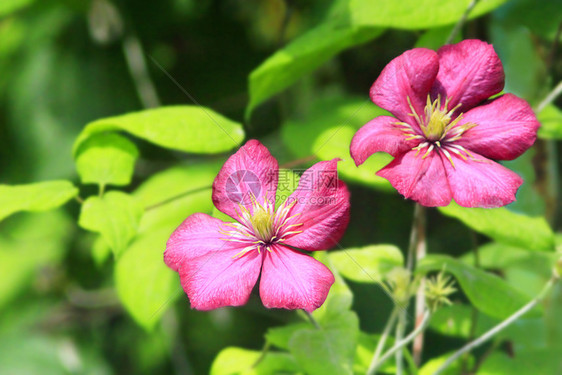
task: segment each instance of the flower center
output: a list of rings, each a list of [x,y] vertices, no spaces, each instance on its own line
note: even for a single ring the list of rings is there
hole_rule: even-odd
[[[441,99],[439,95],[435,101],[431,102],[429,95],[428,96],[426,105],[424,109],[424,119],[417,118],[419,124],[427,140],[434,141],[442,140],[450,129],[456,125],[462,118],[462,113],[455,120],[451,121],[454,111],[462,105],[460,104],[448,111],[448,107],[450,99],[447,99],[442,107],[441,103]]]
[[[274,216],[272,212],[263,206],[259,204],[255,205],[254,206],[253,216],[249,217],[249,221],[257,238],[267,243],[272,239],[275,233],[274,220]]]

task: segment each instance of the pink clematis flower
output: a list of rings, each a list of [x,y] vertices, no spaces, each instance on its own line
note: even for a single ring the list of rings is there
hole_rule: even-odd
[[[524,153],[534,143],[539,124],[530,106],[523,100],[511,94],[506,94],[490,99],[504,88],[504,74],[502,65],[492,46],[479,40],[465,40],[457,44],[444,46],[436,52],[425,48],[417,48],[407,51],[390,62],[372,86],[370,96],[374,103],[392,113],[396,117],[380,116],[369,122],[356,133],[351,144],[351,155],[358,166],[374,153],[383,151],[396,158],[376,174],[388,180],[402,195],[425,206],[446,206],[453,199],[463,207],[499,207],[514,201],[516,192],[523,181],[518,175],[492,160],[512,160]]]
[[[167,243],[164,260],[168,266],[179,273],[182,286],[189,298],[193,309],[208,310],[226,306],[238,306],[246,303],[261,271],[259,292],[264,305],[269,308],[303,309],[311,312],[323,304],[334,281],[334,277],[330,270],[320,262],[294,248],[310,251],[327,249],[335,245],[343,235],[349,220],[349,193],[344,183],[337,179],[337,159],[319,162],[304,172],[295,191],[275,210],[275,196],[279,178],[278,162],[261,143],[255,140],[250,140],[226,161],[214,182],[212,198],[216,208],[233,218],[235,222],[229,223],[202,213],[191,214],[173,233]]]

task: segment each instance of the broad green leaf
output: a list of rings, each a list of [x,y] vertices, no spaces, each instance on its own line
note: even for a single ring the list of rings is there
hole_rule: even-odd
[[[452,24],[458,21],[465,12],[471,0],[415,0],[389,1],[380,1],[374,4],[372,0],[347,0],[350,22],[355,25],[359,25],[396,28],[413,30],[437,27]],[[470,19],[480,16],[494,9],[508,0],[484,0],[478,2],[469,15]]]
[[[543,349],[541,350],[529,350],[519,351],[513,356],[509,356],[504,353],[498,352],[492,353],[482,364],[477,373],[479,375],[517,374],[562,374],[562,358],[560,355],[560,349]]]
[[[348,311],[333,318],[320,329],[311,328],[297,331],[292,336],[289,342],[289,349],[302,369],[307,373],[314,374],[338,375],[341,374],[352,374],[352,368],[359,331],[359,322],[357,317],[354,312]]]
[[[0,274],[2,278],[0,285],[0,309],[18,293],[29,284],[41,266],[55,263],[60,260],[64,253],[69,239],[69,235],[72,231],[72,223],[61,211],[51,211],[45,213],[29,215],[17,218],[15,222],[9,221],[5,222],[0,233]]]
[[[299,322],[277,327],[269,328],[265,336],[266,340],[271,344],[281,349],[289,350],[289,341],[292,335],[296,332],[303,329],[309,329],[312,323],[304,322]]]
[[[5,16],[6,16],[12,13],[28,6],[34,2],[34,0],[2,0],[0,3],[0,17]]]
[[[453,202],[448,206],[439,208],[440,212],[444,214],[458,219],[471,228],[490,237],[496,241],[512,245],[530,250],[543,251],[552,251],[554,248],[554,235],[546,220],[542,217],[530,217],[512,212],[505,208],[484,209],[482,208],[468,208],[462,207]]]
[[[562,0],[551,0],[541,2],[539,7],[535,1],[529,0],[511,0],[504,6],[496,10],[493,14],[493,19],[492,26],[495,22],[500,21],[506,25],[518,27],[525,26],[535,34],[550,41],[554,40],[560,21],[559,17],[552,15],[559,15],[560,9],[562,9]]]
[[[554,287],[548,299],[547,305],[545,309],[545,324],[547,331],[547,342],[549,347],[562,349],[562,326],[560,323],[560,316],[562,316],[562,283],[558,282]]]
[[[552,104],[548,104],[538,115],[538,120],[540,121],[541,125],[538,132],[538,137],[545,139],[556,139],[554,140],[562,139],[562,111]]]
[[[415,45],[416,48],[426,48],[430,49],[437,50],[444,45],[454,27],[455,26],[441,26],[443,27],[432,28],[423,33],[418,39]],[[459,32],[455,38],[454,43],[459,42],[462,38]]]
[[[79,219],[79,225],[85,229],[100,233],[101,235],[117,257],[120,256],[127,246],[137,233],[140,221],[143,214],[143,210],[131,196],[122,192],[115,191],[111,191],[104,194],[102,198],[96,196],[90,197],[83,203]]]
[[[215,359],[211,367],[210,375],[261,375],[287,373],[297,373],[299,369],[294,360],[288,353],[269,352],[258,362],[263,353],[257,351],[234,347],[227,347],[221,351]]]
[[[244,131],[240,124],[229,119],[210,109],[199,106],[189,106],[171,106],[145,110],[114,117],[97,120],[88,124],[77,139],[74,146],[74,154],[76,158],[81,145],[94,134],[111,131],[124,131],[135,136],[165,148],[192,153],[209,154],[224,152],[239,146],[244,137]]]
[[[95,183],[103,186],[108,184],[117,185],[129,185],[133,174],[135,161],[138,156],[138,151],[135,145],[126,138],[114,133],[101,133],[95,134],[88,138],[81,144],[76,152],[76,164],[78,173],[82,183],[86,184],[91,183]]]
[[[297,38],[270,57],[252,72],[249,77],[249,85],[250,101],[246,110],[246,118],[250,117],[251,113],[258,105],[292,85],[301,77],[313,71],[323,63],[342,51],[355,45],[363,43],[376,37],[381,34],[382,30],[377,28],[367,27],[357,28],[334,19],[326,22]]]
[[[350,280],[357,282],[376,283],[381,283],[386,273],[397,267],[403,266],[404,260],[400,249],[393,245],[371,245],[361,248],[355,248],[345,249],[341,251],[333,251],[329,253],[329,257],[335,267],[341,275]]]
[[[284,143],[296,157],[305,157],[314,155],[321,159],[326,160],[338,157],[343,160],[338,165],[338,171],[342,179],[360,183],[377,188],[390,189],[390,185],[386,180],[375,175],[377,171],[387,164],[393,157],[383,153],[378,153],[369,158],[362,166],[356,167],[349,154],[349,147],[353,136],[358,129],[377,116],[389,114],[387,112],[372,104],[369,99],[352,97],[328,96],[316,100],[312,105],[308,114],[301,119],[287,121],[282,128],[282,135]]]
[[[423,364],[423,365],[419,370],[418,375],[433,375],[444,363],[455,352],[450,352],[440,356],[432,358]],[[444,371],[440,374],[445,375],[457,375],[462,373],[462,366],[463,358],[459,358]],[[468,363],[469,367],[474,363],[474,358],[470,354]]]
[[[115,280],[118,296],[126,309],[143,328],[150,330],[158,323],[163,313],[169,308],[176,298],[183,294],[178,275],[164,264],[163,257],[166,242],[171,232],[168,228],[160,228],[141,235],[132,243],[118,260],[115,269]]]
[[[338,127],[330,128],[321,133],[314,144],[314,151],[317,157],[322,160],[329,160],[333,158],[339,158],[343,160],[338,165],[338,171],[341,178],[350,181],[363,184],[377,189],[390,190],[391,187],[387,180],[374,174],[385,166],[392,160],[391,156],[385,153],[377,153],[373,155],[363,164],[357,167],[350,155],[349,147],[356,130],[349,126],[340,126]]]
[[[100,234],[94,241],[92,247],[92,256],[96,265],[101,266],[112,254],[111,248],[107,244],[103,237]]]
[[[439,271],[443,270],[454,275],[460,286],[470,301],[476,308],[492,317],[504,319],[516,311],[529,301],[527,297],[516,289],[512,287],[499,277],[468,265],[448,256],[438,255],[429,255],[421,261],[416,270],[417,273],[424,274],[433,271]]]
[[[78,194],[78,190],[69,181],[49,181],[22,185],[0,185],[0,221],[10,215],[19,211],[29,211],[34,212],[50,210],[58,207],[64,204]]]
[[[139,226],[139,235],[129,247],[125,253],[117,262],[115,277],[118,294],[124,306],[137,322],[147,330],[151,330],[174,300],[180,296],[184,296],[185,304],[189,303],[182,290],[178,275],[163,263],[163,254],[168,238],[173,231],[185,218],[196,212],[211,212],[212,206],[210,187],[220,165],[219,163],[203,163],[191,165],[174,167],[154,175],[137,189],[133,194],[137,204],[146,209]]]

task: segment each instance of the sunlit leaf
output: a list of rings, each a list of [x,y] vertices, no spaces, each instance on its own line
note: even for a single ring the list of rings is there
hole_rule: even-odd
[[[21,185],[0,185],[0,221],[10,215],[19,211],[29,211],[34,212],[50,210],[58,207],[64,204],[78,194],[78,190],[69,181],[50,181]]]
[[[116,191],[111,191],[104,194],[101,198],[96,196],[90,197],[83,203],[79,220],[79,225],[85,229],[100,233],[117,257],[124,251],[129,243],[137,233],[143,210],[130,195]]]
[[[26,7],[33,3],[35,1],[33,0],[2,0],[0,3],[0,16],[5,16],[16,11]]]
[[[285,353],[269,352],[257,363],[263,353],[257,351],[234,347],[227,347],[221,351],[215,359],[210,370],[210,375],[259,375],[283,373],[298,373],[298,367],[291,355]]]
[[[439,208],[440,212],[444,214],[458,219],[470,228],[488,236],[497,241],[530,250],[545,251],[552,251],[554,248],[554,236],[552,231],[544,217],[530,217],[512,212],[505,208],[483,209],[485,208],[468,208],[462,207],[453,202],[448,206]]]
[[[117,185],[126,185],[130,183],[133,173],[135,161],[138,156],[138,151],[135,145],[125,137],[112,133],[95,134],[88,138],[81,144],[76,152],[76,164],[82,183],[96,183],[103,186],[108,184]]]
[[[562,139],[562,111],[552,104],[545,106],[545,108],[538,114],[538,118],[541,124],[538,133],[538,137],[545,139]]]
[[[403,256],[399,248],[393,245],[371,245],[361,248],[351,248],[338,251],[333,251],[329,253],[329,257],[337,270],[346,278],[355,282],[380,283],[383,279],[385,274],[396,267],[403,266]]]
[[[468,265],[448,256],[440,255],[429,255],[422,260],[416,269],[417,273],[424,274],[431,271],[438,271],[445,270],[445,272],[453,274],[459,285],[473,305],[481,311],[493,317],[504,319],[516,311],[528,302],[530,299],[516,289],[512,287],[499,277]]]
[[[210,154],[224,152],[239,146],[244,137],[244,131],[240,124],[231,120],[212,110],[201,106],[189,106],[171,106],[145,110],[114,117],[97,120],[88,124],[77,139],[74,148],[74,154],[76,158],[81,146],[88,138],[97,133],[112,131],[123,131],[165,148],[193,153]]]
[[[479,369],[478,374],[483,375],[510,374],[558,374],[562,373],[562,359],[560,355],[560,349],[552,349],[532,350],[519,351],[513,356],[509,356],[505,353],[497,352],[492,353],[483,363]]]
[[[335,19],[326,22],[297,38],[270,57],[250,74],[249,81],[250,102],[246,110],[247,119],[253,110],[261,103],[295,83],[299,78],[313,71],[326,61],[345,49],[372,39],[381,34],[382,29],[367,27],[358,28]]]

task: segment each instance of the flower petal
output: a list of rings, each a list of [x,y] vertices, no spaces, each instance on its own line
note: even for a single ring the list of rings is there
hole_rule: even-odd
[[[338,179],[337,170],[338,159],[318,162],[306,171],[300,178],[298,187],[286,201],[290,204],[294,204],[287,217],[294,217],[286,224],[293,226],[288,230],[296,233],[289,234],[285,231],[282,237],[287,240],[282,241],[291,246],[306,250],[323,250],[333,247],[342,237],[348,224],[350,207],[348,190],[344,182]]]
[[[188,217],[172,234],[167,243],[167,247],[164,256],[164,261],[172,269],[179,272],[182,287],[188,296],[192,307],[199,310],[208,310],[226,306],[238,306],[246,303],[259,275],[263,259],[263,253],[259,254],[256,250],[248,251],[243,256],[236,257],[249,244],[223,240],[224,235],[218,232],[225,223],[206,214],[197,213]]]
[[[464,115],[458,126],[468,123],[478,124],[464,133],[461,138],[455,143],[489,158],[499,160],[512,160],[524,153],[535,142],[537,131],[540,125],[532,109],[526,101],[511,94],[505,94],[483,105],[473,108]]]
[[[432,90],[432,95],[434,99],[439,94],[443,97],[450,98],[449,110],[462,102],[462,106],[455,113],[464,112],[486,99],[500,92],[504,86],[504,73],[501,61],[494,50],[492,45],[479,40],[465,40],[456,44],[443,46],[438,50],[439,58],[439,71]]]
[[[393,156],[397,156],[411,149],[420,143],[420,139],[415,139],[405,140],[411,136],[418,136],[413,131],[407,132],[405,127],[400,128],[396,125],[397,119],[387,116],[379,116],[369,122],[357,131],[351,142],[350,151],[351,155],[357,166],[362,165],[368,157],[377,152],[386,152]]]
[[[310,256],[280,245],[274,245],[270,251],[265,251],[262,275],[260,282],[260,296],[265,307],[270,308],[301,309],[311,312],[321,306],[324,302],[331,286],[335,280],[330,270],[323,264]]]
[[[451,154],[454,163],[454,167],[449,163],[445,163],[446,172],[453,195],[454,200],[460,205],[466,207],[477,207],[490,208],[501,207],[514,201],[516,192],[523,181],[522,178],[512,171],[476,153],[472,153],[474,159],[468,158],[465,160],[455,154]]]
[[[391,61],[383,70],[378,78],[374,83],[370,90],[370,96],[372,101],[377,105],[387,110],[401,120],[417,126],[412,116],[409,115],[412,111],[408,102],[409,98],[417,114],[421,115],[426,104],[427,96],[430,91],[439,69],[438,54],[434,51],[423,48],[415,48],[405,52]]]
[[[427,155],[424,159],[423,157],[427,149],[426,147],[419,152],[412,150],[396,158],[389,164],[376,174],[387,179],[397,191],[406,198],[414,200],[422,205],[431,207],[436,206],[445,206],[449,204],[452,197],[451,190],[448,184],[445,171],[443,157],[438,150],[434,150]]]
[[[250,140],[226,161],[213,183],[213,191],[212,198],[215,205],[220,211],[236,219],[240,204],[251,210],[253,195],[262,203],[266,199],[270,200],[274,199],[278,180],[278,162],[270,153],[266,147],[256,140]]]

